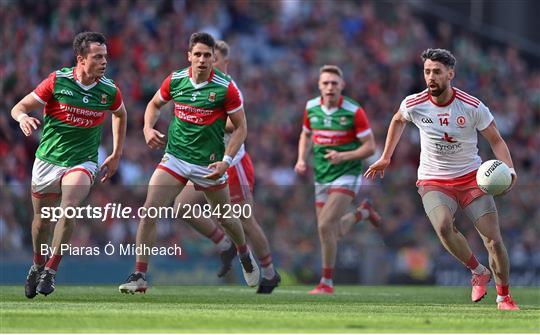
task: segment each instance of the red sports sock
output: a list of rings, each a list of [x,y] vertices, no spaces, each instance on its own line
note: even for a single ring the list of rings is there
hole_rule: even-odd
[[[33,263],[40,266],[44,264],[46,260],[45,256],[40,253],[33,252]]]
[[[58,267],[62,257],[61,255],[53,255],[47,262],[45,266],[47,268],[51,269],[55,271],[58,271]]]
[[[497,283],[496,287],[497,293],[500,296],[507,296],[509,293],[509,285],[498,285]]]
[[[471,256],[467,263],[465,265],[468,269],[473,270],[477,268],[480,264],[474,254],[471,254]]]
[[[260,265],[264,268],[267,267],[272,264],[272,258],[271,254],[269,254],[263,257],[259,258]]]
[[[215,244],[218,244],[225,236],[224,232],[218,227],[216,225],[216,227],[210,235],[209,239],[210,238]]]
[[[248,252],[247,244],[242,244],[244,245],[238,245],[236,246],[238,254],[241,255],[242,255]]]
[[[326,279],[332,280],[333,274],[333,272],[334,268],[323,268],[323,278]]]
[[[148,264],[149,263],[143,262],[136,262],[135,267],[135,272],[147,273],[145,272],[147,272]]]

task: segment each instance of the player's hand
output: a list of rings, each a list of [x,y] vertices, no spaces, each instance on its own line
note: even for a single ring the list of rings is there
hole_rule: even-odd
[[[118,168],[120,161],[120,156],[117,156],[111,155],[107,157],[103,163],[100,168],[100,172],[106,171],[105,172],[105,173],[101,180],[102,183],[111,178],[116,172]]]
[[[145,140],[148,146],[153,149],[159,149],[164,147],[166,143],[165,140],[165,135],[161,133],[155,129],[151,128],[145,128],[143,129]]]
[[[327,150],[325,156],[324,154],[324,158],[328,160],[332,165],[336,165],[341,163],[342,161],[343,163],[343,158],[341,153],[335,150]]]
[[[210,169],[214,170],[213,172],[204,176],[204,178],[214,180],[216,180],[222,177],[225,173],[229,167],[228,163],[223,161],[219,161],[217,162],[212,163],[207,167]]]
[[[510,186],[500,195],[504,195],[508,193],[509,193],[514,186],[517,180],[517,175],[515,174],[511,174],[512,180]]]
[[[302,176],[306,174],[307,169],[307,165],[305,161],[303,160],[298,160],[294,168],[294,169],[297,174]]]
[[[37,118],[31,117],[26,114],[23,114],[27,116],[24,116],[20,117],[19,125],[21,129],[25,136],[29,136],[32,134],[33,130],[37,130],[38,126],[40,125],[40,121]]]
[[[384,179],[384,173],[385,169],[389,166],[390,162],[390,159],[386,159],[380,158],[380,159],[376,161],[376,162],[369,166],[368,170],[364,173],[364,177],[374,179],[377,175],[377,173],[380,173],[380,177]]]

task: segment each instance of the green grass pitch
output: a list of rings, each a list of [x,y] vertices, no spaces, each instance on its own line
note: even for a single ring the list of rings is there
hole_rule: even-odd
[[[47,297],[39,295],[31,301],[24,296],[24,290],[21,286],[0,286],[0,332],[53,332],[57,333],[74,332],[91,333],[95,332],[210,333],[294,333],[298,332],[321,333],[445,333],[449,332],[462,333],[536,333],[540,332],[540,291],[536,288],[512,288],[513,295],[522,311],[500,311],[496,309],[494,288],[490,286],[489,295],[477,304],[470,302],[470,288],[463,287],[337,286],[335,296],[310,296],[305,293],[312,287],[302,286],[280,286],[271,296],[260,296],[255,294],[253,289],[239,286],[161,286],[151,287],[147,294],[127,295],[120,294],[114,286],[79,286],[59,285],[54,293]]]

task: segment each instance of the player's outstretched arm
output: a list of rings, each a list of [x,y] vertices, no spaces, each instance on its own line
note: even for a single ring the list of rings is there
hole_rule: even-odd
[[[492,121],[489,126],[480,132],[484,138],[488,141],[497,159],[503,161],[511,169],[512,181],[510,186],[504,193],[509,192],[514,185],[517,179],[517,176],[513,166],[513,162],[507,144],[501,136],[496,125],[495,121]]]
[[[390,123],[388,133],[386,138],[384,150],[381,156],[381,158],[371,165],[365,173],[364,177],[374,179],[379,172],[382,179],[384,176],[384,172],[390,163],[391,162],[391,158],[406,125],[407,121],[400,111],[397,111],[394,115]]]
[[[302,175],[306,174],[307,168],[307,155],[312,146],[312,142],[310,138],[311,134],[302,129],[299,140],[298,149],[298,158],[294,169],[297,174]]]
[[[145,111],[144,118],[144,126],[143,131],[146,143],[150,148],[155,149],[163,148],[166,144],[165,139],[165,135],[161,133],[157,130],[154,127],[160,115],[160,110],[167,102],[161,99],[159,91],[157,91],[153,98],[148,104]]]
[[[115,174],[118,168],[124,145],[126,133],[127,123],[127,113],[123,102],[118,110],[113,112],[112,119],[113,148],[113,152],[107,157],[100,168],[100,172],[105,170],[105,175],[102,177],[101,182],[104,182]]]
[[[31,117],[28,115],[31,111],[42,107],[44,105],[39,101],[31,93],[27,95],[12,108],[11,113],[12,118],[18,122],[21,129],[25,136],[30,136],[34,129],[35,131],[40,124],[40,122],[37,118]]]

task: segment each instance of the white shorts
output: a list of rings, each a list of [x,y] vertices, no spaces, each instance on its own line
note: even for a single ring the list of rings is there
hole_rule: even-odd
[[[326,202],[328,198],[329,194],[336,192],[342,193],[350,195],[353,199],[359,191],[362,183],[362,176],[345,175],[338,178],[331,182],[327,183],[315,183],[315,203],[317,207],[322,207]]]
[[[221,178],[214,180],[203,178],[214,171],[204,166],[197,165],[187,162],[167,153],[166,152],[161,161],[156,168],[166,171],[180,181],[184,185],[189,181],[193,182],[196,190],[201,190],[218,189],[227,186],[227,172]]]
[[[94,162],[88,161],[74,166],[68,167],[61,166],[43,161],[36,157],[32,171],[32,186],[31,184],[32,195],[37,198],[43,198],[49,196],[57,196],[61,194],[61,184],[63,177],[72,172],[81,171],[87,174],[93,184],[98,172],[98,165]]]

